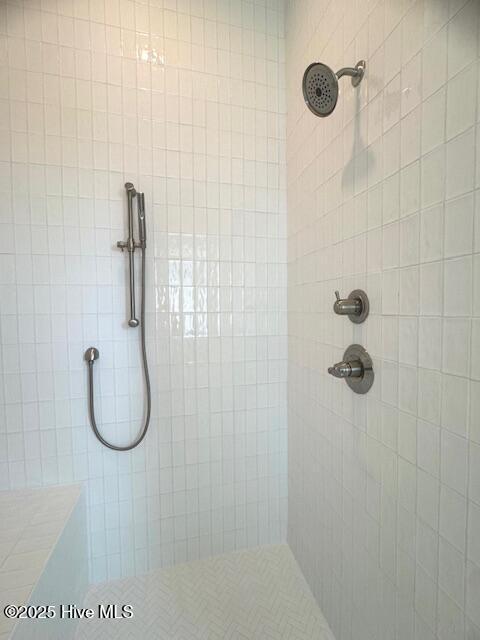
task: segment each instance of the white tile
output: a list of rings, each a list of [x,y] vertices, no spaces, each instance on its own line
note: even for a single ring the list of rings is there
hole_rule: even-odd
[[[439,205],[421,211],[420,234],[420,258],[421,262],[426,262],[440,259],[443,257],[444,245],[444,210],[443,205]]]
[[[434,581],[436,579],[438,572],[438,562],[439,540],[438,533],[434,531],[419,520],[417,521],[416,538],[416,561]]]
[[[411,365],[417,365],[418,359],[418,322],[417,318],[407,318],[399,317],[399,362]]]
[[[445,196],[445,186],[446,168],[445,151],[442,145],[422,158],[422,179],[421,203],[423,209],[442,202]],[[451,153],[451,164],[456,161],[457,157],[453,158],[454,152],[458,149],[454,147]],[[460,148],[457,153],[461,153]],[[452,144],[456,141],[452,141]]]
[[[426,154],[438,146],[444,143],[445,139],[446,100],[446,89],[442,88],[423,102],[422,113],[422,124],[421,128],[422,144],[422,153]]]
[[[464,133],[448,142],[446,146],[446,185],[445,192],[447,200],[468,192],[474,188],[474,179],[475,175],[474,168],[475,144],[475,129],[471,128]]]
[[[477,635],[477,638],[480,634],[480,628],[476,625],[467,617],[465,620],[465,622],[467,638],[471,638],[474,639]]]
[[[467,432],[467,426],[469,403],[469,396],[470,384],[468,379],[455,376],[443,375],[442,402],[442,426],[450,431],[459,435],[465,436]]]
[[[440,373],[426,369],[419,369],[418,376],[418,416],[434,424],[440,424],[441,410],[441,386],[442,378]]]
[[[6,415],[4,389],[24,412],[8,411],[10,463],[1,474],[1,486],[81,481],[88,485],[91,529],[90,575],[95,580],[148,570],[152,547],[159,562],[175,561],[202,553],[284,539],[286,503],[286,235],[286,123],[283,8],[259,1],[240,8],[222,0],[218,7],[100,3],[37,3],[21,10],[22,30],[11,39],[17,54],[2,58],[1,86],[9,86],[9,101],[19,103],[13,117],[4,118],[9,150],[1,167],[0,191],[10,194],[0,215],[5,240],[0,242],[0,284],[3,301],[15,295],[13,322],[1,322],[2,342],[9,341],[8,353],[0,354],[0,424]],[[134,437],[142,418],[144,399],[136,335],[124,327],[126,258],[114,248],[125,232],[125,179],[145,191],[150,242],[147,248],[147,341],[152,379],[153,415],[145,445],[124,456],[102,450],[88,427],[85,369],[80,355],[89,344],[97,344],[101,354],[95,384],[103,399],[98,408],[101,431],[118,442]],[[248,460],[256,457],[263,473],[248,480],[249,511],[266,515],[232,522],[232,512],[244,509]],[[234,422],[242,422],[237,444],[239,477],[220,477],[220,460],[232,459]],[[175,508],[174,538],[163,540],[156,528],[159,520],[166,522]],[[264,425],[261,436],[245,438],[246,423]],[[195,522],[207,513],[214,529],[204,526],[201,541]],[[163,498],[147,509],[146,490],[158,495],[160,481]],[[3,374],[16,362],[20,373]],[[177,513],[188,500],[189,516]],[[10,163],[14,159],[31,161],[29,166]],[[7,241],[16,254],[3,254]],[[201,496],[197,489],[197,475],[202,481]],[[105,545],[106,530],[114,543]],[[55,364],[47,355],[56,352]]]
[[[385,79],[388,83],[400,70],[401,60],[402,31],[399,24],[387,37],[384,45],[385,49],[384,53],[385,57]]]
[[[438,638],[448,638],[448,635],[453,633],[454,636],[461,637],[464,635],[465,625],[463,610],[450,596],[441,589],[439,589],[438,596]]]
[[[460,198],[447,202],[445,209],[445,257],[451,257],[471,253],[472,249],[473,235],[474,203],[473,194],[469,194]]]
[[[382,319],[381,331],[382,343],[381,354],[384,359],[394,361],[398,360],[399,352],[399,321],[397,317],[393,316],[384,316]],[[370,343],[373,338],[369,338]],[[379,331],[374,332],[378,335]]]
[[[291,376],[290,457],[290,527],[292,547],[331,618],[337,621],[339,637],[394,637],[421,640],[453,640],[478,627],[474,620],[465,621],[462,568],[467,524],[466,503],[469,440],[480,443],[480,405],[476,400],[479,372],[474,355],[480,346],[480,331],[472,320],[480,317],[477,204],[474,190],[480,186],[478,127],[478,20],[471,0],[425,0],[403,3],[391,1],[376,4],[367,22],[357,26],[345,3],[337,3],[333,12],[295,5],[288,18],[290,51],[312,58],[308,42],[316,42],[342,64],[364,48],[375,51],[367,91],[357,97],[344,87],[344,110],[321,122],[309,117],[298,94],[298,64],[287,67],[289,203],[290,288]],[[327,394],[321,383],[325,364],[351,340],[370,344],[378,374],[365,409],[344,387],[332,384]],[[333,279],[347,273],[353,288],[366,268],[375,303],[366,327],[339,326],[325,301]],[[365,575],[371,565],[369,553],[380,559],[371,584],[397,580],[397,628],[383,627],[377,614],[365,617],[376,622],[374,631],[362,624],[362,611],[374,610],[379,598],[362,592],[363,580],[347,579],[348,589],[336,582],[332,552],[342,559],[347,573]],[[368,239],[355,239],[365,226],[361,205],[357,229],[353,215],[359,195],[367,201]],[[335,523],[335,535],[362,541],[348,551],[334,542],[324,517]],[[441,582],[435,541],[439,527],[442,538]],[[324,491],[317,507],[309,488],[317,482]],[[332,422],[343,434],[325,438],[323,429]],[[368,476],[368,506],[363,506],[361,477]],[[316,216],[321,220],[321,242],[312,240]],[[412,522],[411,507],[416,494],[418,523]],[[343,496],[342,524],[334,506]],[[384,12],[383,29],[369,31]],[[342,207],[342,238],[338,233],[338,208]],[[390,507],[391,493],[400,501],[398,511]],[[359,157],[350,159],[356,134]],[[342,417],[326,418],[339,405]],[[397,446],[399,458],[395,464],[390,451]],[[319,546],[324,555],[313,568]],[[315,151],[304,142],[315,137]],[[355,457],[355,466],[340,464]],[[361,249],[358,264],[355,255],[356,245]],[[346,603],[344,612],[339,610],[339,599]],[[323,432],[314,451],[317,431]],[[350,523],[366,520],[359,528]],[[314,469],[321,469],[312,484]],[[389,526],[395,512],[396,527]],[[345,144],[334,145],[338,136]]]
[[[415,161],[420,156],[421,146],[421,137],[420,133],[421,127],[421,109],[417,106],[401,120],[401,168]]]
[[[394,314],[398,313],[399,303],[399,274],[397,270],[392,270],[383,272],[382,291],[382,312],[385,314]]]
[[[467,562],[466,575],[466,612],[470,619],[478,626],[480,626],[480,616],[478,606],[478,593],[480,589],[480,570],[479,566],[471,562]]]
[[[417,446],[416,435],[417,431],[416,418],[406,413],[400,412],[398,430],[398,449],[399,455],[403,457],[411,463],[415,463],[417,456]]]
[[[99,601],[108,602],[130,598],[135,613],[134,618],[111,623],[116,638],[127,638],[133,636],[152,637],[166,624],[170,625],[170,614],[182,628],[188,626],[191,637],[211,636],[218,631],[223,636],[229,633],[246,633],[251,637],[262,633],[267,624],[271,630],[272,638],[281,638],[283,631],[271,617],[276,616],[279,606],[285,613],[293,601],[298,604],[291,611],[298,611],[298,605],[305,609],[309,631],[320,640],[333,640],[333,635],[287,545],[276,545],[254,550],[227,554],[211,559],[198,559],[178,567],[159,569],[144,576],[125,578],[91,588],[86,597],[87,606],[95,607]],[[101,621],[87,620],[78,625],[76,638],[80,640],[105,633]],[[173,596],[178,588],[185,594],[180,600]],[[255,613],[249,620],[245,619],[244,613],[246,609]],[[191,591],[191,584],[198,584],[201,588]],[[248,590],[241,588],[247,582],[253,587]],[[198,618],[199,598],[202,617]],[[152,606],[155,614],[151,616]]]
[[[428,625],[431,628],[435,626],[436,604],[436,584],[432,578],[418,565],[417,566],[415,580],[415,610],[419,615]],[[422,631],[422,637],[426,637],[425,636]],[[419,629],[418,625],[416,625],[416,629]]]
[[[426,0],[424,6],[424,34],[426,39],[431,36],[447,23],[449,16],[448,0]]]
[[[423,471],[419,470],[417,477],[417,512],[420,518],[434,530],[438,531],[439,506],[440,488],[438,480]]]
[[[436,91],[446,82],[447,76],[447,26],[437,32],[426,44],[423,50],[423,68],[426,72],[423,75],[423,95],[428,96]]]
[[[480,197],[478,191],[475,194],[475,203],[474,226],[474,252],[480,252]],[[478,145],[478,139],[477,141],[477,147]]]
[[[248,544],[284,539],[288,485],[289,539],[308,580],[339,637],[389,638],[396,608],[396,637],[420,640],[462,638],[454,555],[442,550],[441,587],[424,534],[417,573],[411,509],[415,495],[424,532],[438,529],[460,551],[467,524],[461,496],[443,485],[440,509],[436,438],[440,425],[445,435],[440,476],[461,491],[459,441],[480,443],[477,352],[479,345],[480,289],[478,210],[472,211],[472,192],[480,186],[478,119],[479,2],[459,0],[373,3],[361,21],[346,3],[297,3],[286,11],[273,2],[219,3],[114,4],[105,3],[38,3],[20,9],[9,3],[5,25],[10,41],[2,50],[1,78],[17,108],[6,118],[1,171],[3,251],[11,247],[13,219],[16,255],[0,254],[0,295],[15,312],[11,320],[1,314],[0,422],[7,417],[10,464],[0,455],[1,486],[80,477],[89,487],[93,579],[101,580]],[[123,328],[125,257],[110,251],[125,230],[122,182],[128,178],[145,189],[155,246],[148,326],[158,368],[152,372],[155,409],[146,447],[124,457],[101,450],[88,430],[82,342],[99,339],[103,426],[114,437],[133,434],[143,410],[135,336]],[[298,83],[307,60],[322,59],[336,68],[366,57],[368,74],[357,89],[344,77],[335,113],[322,121],[306,110]],[[375,354],[376,382],[367,398],[353,397],[345,384],[326,377],[325,367],[351,342],[361,342]],[[332,315],[331,294],[335,287],[367,289],[372,313],[364,326]],[[467,572],[467,637],[479,631],[477,574],[472,561]],[[289,405],[289,481],[286,474],[286,397]],[[379,405],[380,423],[365,405],[373,399]],[[289,389],[286,393],[288,283]],[[369,477],[368,508],[363,496],[365,476]],[[47,353],[58,354],[51,372]],[[5,389],[18,404],[5,404]],[[347,577],[338,581],[339,559]],[[104,545],[106,530],[116,549]]]
[[[478,4],[475,0],[471,0],[452,19],[448,26],[448,76],[451,77],[475,59],[477,55],[478,39],[478,29],[479,9]]]
[[[444,276],[443,272],[444,268],[443,263],[439,262],[428,264],[420,266],[420,313],[423,315],[441,315],[443,311],[443,288]]]
[[[400,270],[400,280],[399,284],[400,298],[399,302],[401,311],[403,314],[410,315],[416,315],[419,313],[420,283],[419,271],[418,267],[411,267]]]
[[[382,213],[383,223],[386,224],[398,219],[400,211],[400,174],[397,172],[385,179],[382,184],[383,194],[383,202]]]
[[[470,364],[471,326],[469,319],[452,319],[444,319],[443,336],[443,370],[448,373],[464,376],[469,376]]]
[[[392,80],[385,84],[383,106],[384,113],[383,114],[383,119],[384,131],[386,131],[395,125],[400,120],[401,106],[401,77],[398,73]]]
[[[444,275],[444,315],[449,317],[456,316],[470,316],[472,312],[472,261],[471,257],[465,257],[446,261]]]
[[[440,537],[439,554],[439,585],[461,608],[464,603],[464,591],[465,571],[464,556],[447,542]]]
[[[400,159],[400,153],[401,147],[400,143],[401,139],[401,134],[400,123],[397,123],[383,135],[383,174],[385,178],[391,176],[397,172],[401,168]]]
[[[446,127],[446,135],[448,140],[465,131],[474,125],[476,116],[477,86],[477,81],[478,73],[476,64],[472,64],[467,68],[454,77],[450,79],[447,85],[447,104]]]
[[[408,265],[418,264],[419,258],[419,215],[413,215],[400,222],[400,266],[410,266]]]
[[[444,538],[460,551],[464,553],[465,547],[466,517],[466,501],[464,497],[446,486],[442,484],[440,495],[440,525],[439,529],[440,535]]]
[[[419,51],[423,44],[423,37],[424,7],[422,2],[416,1],[411,7],[406,14],[402,24],[402,59],[403,63],[407,62],[414,55]]]
[[[470,381],[470,411],[469,434],[470,438],[476,443],[480,443],[480,393],[479,395],[480,387],[480,383],[475,381]]]
[[[468,506],[468,520],[467,543],[467,554],[468,558],[478,565],[480,565],[480,538],[478,535],[480,524],[480,506],[469,501]]]
[[[431,475],[438,478],[440,477],[440,428],[423,420],[417,421],[417,462],[418,466]]]
[[[421,97],[422,80],[421,77],[422,73],[421,62],[421,53],[417,53],[402,69],[401,76],[401,87],[402,95],[401,112],[402,118],[420,103]]]
[[[470,447],[469,468],[470,472],[469,485],[469,497],[480,505],[480,469],[479,465],[480,459],[480,446],[474,443],[470,443]]]
[[[400,244],[399,223],[394,223],[383,228],[383,237],[382,241],[383,245],[383,251],[382,264],[385,269],[391,268],[399,266],[399,250]]]
[[[419,320],[419,342],[418,363],[420,367],[439,370],[441,369],[442,355],[442,320],[438,318],[421,317]]]
[[[402,169],[400,177],[400,216],[404,217],[417,212],[420,207],[420,162],[417,161]]]
[[[467,456],[468,445],[466,439],[456,435],[452,434],[448,430],[443,430],[441,440],[441,480],[442,482],[462,495],[466,494],[466,473],[468,454]]]

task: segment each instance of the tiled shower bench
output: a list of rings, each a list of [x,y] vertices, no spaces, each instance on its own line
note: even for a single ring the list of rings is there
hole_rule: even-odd
[[[59,604],[82,604],[88,582],[85,501],[81,487],[77,485],[66,485],[45,488],[16,490],[0,492],[0,640],[44,640],[68,639],[74,636],[76,620],[60,619],[57,614]],[[18,620],[6,618],[4,608],[8,605],[50,605],[56,605],[56,618],[37,620],[22,619]]]

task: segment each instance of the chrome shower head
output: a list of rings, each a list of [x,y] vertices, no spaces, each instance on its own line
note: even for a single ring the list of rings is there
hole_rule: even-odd
[[[325,117],[331,114],[335,108],[338,97],[338,79],[345,75],[352,76],[352,86],[357,87],[363,77],[365,69],[365,61],[359,61],[354,68],[342,68],[335,74],[331,68],[322,63],[313,63],[308,66],[304,73],[302,85],[304,100],[308,107],[316,116]]]
[[[321,63],[312,63],[306,70],[303,77],[303,93],[305,101],[310,110],[316,115],[322,117],[326,117],[332,113],[336,105],[338,97],[338,81],[334,72],[328,67]]]

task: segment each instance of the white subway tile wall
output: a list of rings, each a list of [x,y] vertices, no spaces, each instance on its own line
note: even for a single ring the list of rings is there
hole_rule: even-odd
[[[86,485],[91,579],[101,581],[241,547],[283,541],[286,517],[286,383],[287,365],[284,26],[283,4],[274,0],[89,0],[5,0],[0,11],[0,489],[80,482]],[[145,192],[147,208],[147,344],[153,383],[153,418],[146,442],[131,453],[116,453],[103,448],[92,436],[87,417],[85,348],[95,344],[102,354],[95,368],[98,414],[103,434],[119,443],[127,443],[140,429],[144,402],[138,331],[126,328],[126,259],[114,245],[126,236],[125,180]]]
[[[289,346],[289,517],[288,540],[338,640],[471,640],[480,638],[480,276],[480,3],[476,0],[290,0],[287,10],[287,107]],[[360,58],[367,61],[367,74],[358,89],[342,78],[336,111],[326,119],[315,118],[302,101],[301,81],[305,67],[316,60],[335,68],[354,65]],[[326,370],[352,342],[362,343],[374,359],[376,381],[368,396],[354,396],[344,382],[328,377]],[[362,326],[332,314],[335,289],[345,295],[357,287],[368,291],[372,314]]]

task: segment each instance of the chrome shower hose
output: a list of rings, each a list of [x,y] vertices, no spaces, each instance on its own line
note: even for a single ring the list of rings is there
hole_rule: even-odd
[[[145,437],[149,426],[151,411],[151,389],[147,358],[145,330],[145,273],[146,269],[145,246],[140,249],[142,254],[141,263],[141,303],[140,320],[141,346],[143,365],[143,372],[146,386],[147,404],[145,420],[143,427],[137,437],[131,444],[124,446],[115,445],[107,441],[101,434],[98,428],[95,416],[93,373],[94,362],[98,357],[98,351],[92,347],[86,352],[86,357],[88,364],[88,382],[89,404],[89,416],[92,429],[97,439],[105,446],[116,451],[128,451],[133,449],[139,445]]]

